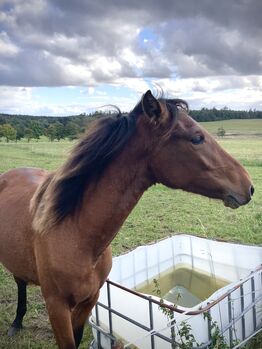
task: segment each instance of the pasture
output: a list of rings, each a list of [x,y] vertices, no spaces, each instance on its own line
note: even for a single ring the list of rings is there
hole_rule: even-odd
[[[262,136],[262,120],[260,119],[234,119],[232,120],[225,120],[209,122],[205,122],[201,123],[208,131],[215,134],[217,130],[219,127],[223,127],[228,135],[240,136],[244,137],[257,136]]]
[[[210,122],[203,124],[207,129],[215,133],[218,127],[223,126],[226,132],[242,136],[219,139],[222,146],[245,166],[251,175],[255,189],[255,194],[251,203],[236,210],[225,208],[222,203],[180,191],[173,191],[160,185],[155,186],[146,192],[125,223],[113,243],[113,254],[117,255],[138,246],[181,232],[245,243],[262,244],[262,135],[262,120],[232,120],[220,122]],[[8,338],[6,334],[15,314],[16,298],[16,288],[11,276],[0,266],[0,348],[56,348],[53,337],[39,289],[34,287],[30,287],[28,297],[28,311],[24,321],[25,330],[20,333],[16,338]],[[0,143],[0,172],[16,167],[26,166],[41,167],[51,170],[56,169],[62,162],[73,143],[64,141],[50,143],[45,141],[34,143]],[[253,343],[248,345],[248,349],[262,348],[262,336],[257,336]],[[87,348],[91,337],[87,327],[81,348]]]

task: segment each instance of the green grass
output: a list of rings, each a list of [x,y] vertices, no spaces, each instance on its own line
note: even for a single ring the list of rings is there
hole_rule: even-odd
[[[239,159],[244,166],[257,167],[262,167],[262,137],[257,138],[247,138],[243,139],[239,138],[229,139],[224,139],[219,141],[222,146],[231,154],[235,157]]]
[[[41,142],[19,143],[21,142],[13,143],[8,143],[0,142],[0,155],[1,157],[0,172],[3,172],[15,167],[39,167],[44,168],[48,170],[53,170],[57,168],[63,161],[71,148],[73,144],[72,142],[61,141],[59,142]]]
[[[254,199],[248,205],[235,210],[225,208],[221,202],[216,201],[179,191],[173,191],[161,185],[154,186],[147,191],[126,221],[124,225],[112,244],[114,256],[140,245],[145,244],[180,232],[184,232],[207,237],[217,238],[245,243],[262,244],[262,138],[245,137],[244,138],[234,138],[218,140],[225,148],[245,165],[251,176],[255,187]],[[21,348],[56,348],[45,308],[39,289],[35,287],[29,287],[29,294],[28,311],[24,322],[25,330],[13,339],[8,338],[6,334],[9,326],[13,319],[15,313],[16,299],[16,288],[11,276],[0,266],[0,348],[14,349]],[[68,142],[40,142],[36,143],[18,143],[10,144],[0,143],[0,173],[10,168],[25,166],[41,167],[52,170],[61,164],[72,144]],[[250,349],[262,349],[262,336],[258,335],[248,347]],[[81,347],[86,349],[91,337],[89,329],[87,327]],[[242,127],[255,131],[254,126],[253,120],[249,120],[252,125]],[[239,125],[247,120],[237,120]]]
[[[205,122],[199,123],[210,132],[215,134],[216,133],[218,128],[221,127],[225,128],[226,134],[242,135],[245,136],[247,135],[249,136],[256,135],[262,135],[262,119],[256,119],[244,120],[237,119],[233,120],[226,120],[210,122]]]

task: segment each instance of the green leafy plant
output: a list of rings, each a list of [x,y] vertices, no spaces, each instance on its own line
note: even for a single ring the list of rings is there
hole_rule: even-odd
[[[171,329],[172,349],[190,349],[197,345],[198,345],[193,334],[192,333],[192,329],[190,325],[186,321],[182,321],[179,325],[174,318],[174,314],[172,310],[165,307],[164,306],[165,303],[162,297],[161,291],[158,280],[154,278],[154,291],[156,295],[160,298],[160,308],[163,313],[167,316],[170,321]],[[172,305],[175,306],[181,297],[181,294],[177,294],[176,302]]]
[[[211,335],[211,340],[210,349],[230,349],[223,336],[216,321],[213,321],[211,316],[210,313],[205,312],[204,314],[203,312],[204,319],[206,319],[210,321]]]
[[[191,325],[185,321],[182,321],[179,325],[174,318],[174,314],[172,310],[167,308],[164,306],[165,302],[162,295],[158,280],[154,278],[154,291],[156,295],[160,298],[160,305],[159,307],[163,314],[167,316],[170,321],[171,329],[172,349],[190,349],[203,345],[197,342],[192,332]],[[204,312],[203,315],[204,319],[209,321],[210,325],[211,339],[210,337],[211,342],[208,348],[211,349],[229,349],[231,348],[227,343],[222,333],[221,332],[217,322],[213,320],[209,312]],[[233,340],[233,346],[239,345],[239,341]],[[176,306],[178,301],[181,296],[179,293],[174,307]]]

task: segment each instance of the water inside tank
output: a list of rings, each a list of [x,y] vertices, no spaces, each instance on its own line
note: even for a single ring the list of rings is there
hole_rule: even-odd
[[[135,288],[138,292],[151,295],[159,296],[175,305],[179,305],[185,307],[192,307],[198,304],[202,301],[206,299],[216,291],[229,283],[229,281],[219,278],[214,275],[205,272],[198,269],[193,269],[190,265],[186,265],[179,265],[162,273],[158,276],[139,285]]]

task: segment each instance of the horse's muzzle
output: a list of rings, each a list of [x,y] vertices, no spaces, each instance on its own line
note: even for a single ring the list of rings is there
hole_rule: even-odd
[[[224,201],[224,205],[233,209],[235,209],[243,205],[246,205],[251,199],[254,193],[254,188],[252,184],[249,188],[248,195],[245,197],[241,195],[233,193],[228,194],[225,198]]]

